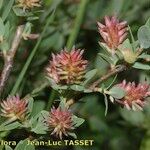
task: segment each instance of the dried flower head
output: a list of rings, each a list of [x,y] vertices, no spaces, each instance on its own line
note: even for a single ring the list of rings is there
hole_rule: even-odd
[[[18,5],[16,6],[21,7],[24,9],[24,10],[33,8],[34,7],[40,7],[41,5],[40,6],[41,0],[17,0]]]
[[[60,52],[61,53],[56,55],[52,54],[52,60],[46,69],[47,73],[47,76],[52,79],[57,83],[62,85],[67,84],[80,84],[84,79],[84,77],[87,65],[87,61],[82,58],[82,57],[84,50],[77,49],[79,50],[72,49],[71,52],[67,52],[66,50],[63,50]]]
[[[2,114],[1,112],[1,116],[3,116],[7,118],[11,118],[9,119],[14,120],[18,119],[21,120],[25,119],[26,114],[27,110],[27,101],[23,100],[22,101],[18,95],[16,96],[10,96],[5,100],[3,100],[3,102],[1,104],[2,109],[1,110]]]
[[[141,84],[141,83],[137,85],[133,82],[129,82],[128,84],[125,80],[121,83],[117,85],[125,90],[125,96],[120,100],[115,100],[118,102],[123,106],[127,108],[129,110],[136,110],[140,109],[138,110],[143,110],[143,108],[145,104],[145,98],[149,96],[150,96],[150,92],[149,89],[150,85],[146,84]]]
[[[49,117],[46,122],[47,122],[47,124],[52,131],[51,135],[55,135],[61,139],[62,139],[62,137],[63,135],[68,136],[68,133],[72,130],[74,129],[73,124],[72,117],[72,113],[68,110],[62,110],[59,106],[56,110],[56,108],[52,108],[50,113]]]
[[[104,25],[99,22],[96,24],[98,24],[98,28],[99,32],[103,39],[105,43],[111,50],[115,50],[125,39],[127,35],[127,23],[126,21],[120,22],[119,21],[115,16],[111,17],[105,16],[104,21],[105,19],[105,25]]]

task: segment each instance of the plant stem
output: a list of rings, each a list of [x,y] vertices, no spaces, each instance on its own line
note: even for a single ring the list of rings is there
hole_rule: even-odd
[[[80,27],[82,23],[86,8],[87,5],[89,0],[81,0],[81,2],[79,6],[79,7],[75,21],[74,26],[72,30],[68,40],[67,44],[66,48],[67,46],[68,51],[70,51],[70,50],[73,46],[75,43],[75,41],[79,32],[80,28]]]
[[[13,40],[12,43],[10,50],[8,52],[4,53],[4,66],[1,74],[0,81],[0,96],[1,94],[2,93],[7,80],[11,71],[13,64],[13,60],[17,51],[17,50],[22,38],[22,34],[24,29],[24,25],[19,25],[21,26],[18,26]]]
[[[106,74],[93,83],[90,87],[90,89],[93,89],[101,83],[106,80],[110,77],[125,70],[126,70],[126,66],[124,65],[119,65],[118,67],[117,65],[115,69],[114,67],[114,69],[110,71]]]
[[[11,95],[14,95],[17,91],[21,83],[28,68],[34,56],[37,51],[39,46],[46,31],[50,23],[53,21],[54,17],[54,10],[52,14],[47,21],[41,34],[36,44],[27,60],[22,70],[21,69],[21,73],[20,73],[18,78],[11,92]]]

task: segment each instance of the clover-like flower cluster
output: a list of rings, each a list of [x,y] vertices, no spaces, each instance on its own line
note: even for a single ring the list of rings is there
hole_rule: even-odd
[[[96,24],[98,24],[98,28],[99,32],[103,39],[105,44],[112,50],[116,50],[121,43],[126,39],[127,33],[127,23],[126,21],[120,22],[119,21],[115,16],[111,17],[105,16],[105,25],[99,22]]]
[[[12,120],[24,120],[26,116],[27,112],[27,103],[28,105],[27,101],[20,99],[21,98],[17,95],[18,96],[10,96],[5,100],[2,101],[1,106],[2,109],[1,110],[2,114],[1,112],[1,116],[8,118]]]
[[[62,139],[62,137],[63,135],[68,136],[68,133],[72,131],[71,130],[75,129],[74,128],[72,117],[73,114],[68,110],[62,110],[59,106],[56,110],[56,108],[52,108],[50,113],[49,116],[49,117],[46,121],[48,126],[52,131],[51,135],[55,135],[61,139]]]
[[[143,106],[144,107],[146,102],[145,99],[146,98],[149,96],[150,96],[150,90],[149,92],[150,85],[146,84],[141,84],[140,82],[137,86],[135,83],[136,82],[128,82],[128,84],[125,80],[121,83],[117,85],[124,90],[125,90],[125,95],[121,100],[117,100],[118,103],[125,107],[129,110],[143,110]]]
[[[71,52],[69,52],[65,49],[66,50],[62,50],[59,54],[56,55],[52,54],[52,59],[46,69],[47,73],[47,76],[55,81],[55,83],[63,85],[68,84],[79,84],[84,80],[84,76],[86,71],[87,64],[87,60],[84,60],[82,57],[84,50],[77,49],[72,49]]]

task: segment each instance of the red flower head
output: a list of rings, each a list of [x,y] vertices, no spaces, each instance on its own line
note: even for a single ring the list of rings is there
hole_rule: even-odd
[[[111,49],[114,50],[124,41],[127,35],[127,23],[126,21],[120,22],[119,21],[115,16],[111,17],[111,18],[107,16],[105,16],[105,25],[104,25],[99,22],[96,24],[98,24],[98,28],[99,32],[107,46]]]
[[[50,134],[55,135],[61,139],[62,139],[62,135],[64,135],[68,136],[68,133],[72,130],[74,129],[73,124],[72,117],[72,113],[70,111],[66,110],[60,110],[62,109],[58,107],[56,110],[55,108],[51,109],[51,111],[49,117],[46,122],[47,122],[48,125],[51,130],[52,130],[54,131]]]
[[[128,109],[136,110],[138,109],[143,110],[143,108],[145,104],[145,98],[149,96],[150,96],[150,92],[149,89],[150,85],[146,84],[141,84],[141,83],[137,85],[136,86],[134,82],[125,83],[127,82],[125,80],[120,84],[118,86],[124,89],[126,93],[124,97],[120,100],[118,100],[116,101],[120,103],[120,104],[124,106]]]
[[[13,120],[19,119],[20,120],[24,119],[27,111],[27,101],[23,100],[22,101],[18,95],[16,96],[11,96],[13,97],[9,96],[6,101],[5,99],[1,104],[2,109],[1,110],[2,114],[0,115],[8,118],[9,118]]]
[[[83,52],[85,51],[78,49],[79,50],[72,49],[72,51],[70,52],[65,51],[67,50],[63,50],[58,54],[56,55],[52,54],[52,60],[46,69],[47,73],[47,76],[52,79],[57,83],[62,85],[67,84],[80,84],[84,79],[84,77],[87,65],[87,61],[82,58]]]

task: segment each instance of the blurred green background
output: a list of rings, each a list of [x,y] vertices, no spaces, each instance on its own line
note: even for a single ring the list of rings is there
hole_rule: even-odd
[[[78,116],[85,118],[85,122],[76,132],[78,139],[94,139],[94,145],[91,147],[60,147],[57,149],[68,150],[75,149],[76,150],[150,150],[150,105],[142,112],[130,112],[120,108],[116,105],[109,103],[108,113],[106,117],[104,116],[105,108],[103,95],[97,94],[88,94],[82,99],[82,103],[75,104],[72,108]],[[97,56],[98,52],[102,51],[98,43],[101,38],[98,33],[96,21],[103,21],[104,15],[117,15],[122,20],[126,20],[132,29],[135,39],[137,39],[137,31],[140,26],[144,24],[150,16],[150,0],[88,0],[84,16],[75,44],[76,47],[85,49],[85,58],[89,60],[89,69],[98,68],[98,76],[104,74],[108,69],[108,64]],[[41,84],[44,79],[43,75],[44,69],[51,57],[52,52],[56,53],[66,46],[70,34],[74,26],[75,18],[79,8],[80,0],[44,0],[42,6],[43,13],[40,13],[39,20],[32,21],[33,25],[33,31],[31,32],[37,33],[41,32],[49,16],[48,17],[49,12],[54,5],[58,5],[55,14],[55,18],[48,28],[45,35],[31,64],[19,89],[18,93],[23,96],[30,92]],[[36,41],[24,41],[18,51],[15,61],[14,67],[6,89],[5,90],[3,96],[4,97],[10,92],[28,56],[36,43]],[[150,80],[150,73],[134,69],[121,73],[118,77],[118,82],[124,79],[131,81],[141,82],[145,80],[145,76],[149,82]],[[35,111],[37,112],[45,107],[51,94],[51,88],[47,86],[35,99]],[[8,19],[12,22],[12,26],[19,24],[22,20],[11,13]],[[12,136],[17,139],[20,135],[16,134]],[[49,148],[36,148],[38,149],[45,150]],[[53,98],[57,99],[57,95]],[[112,80],[111,78],[108,83]],[[12,135],[10,135],[11,139]]]

